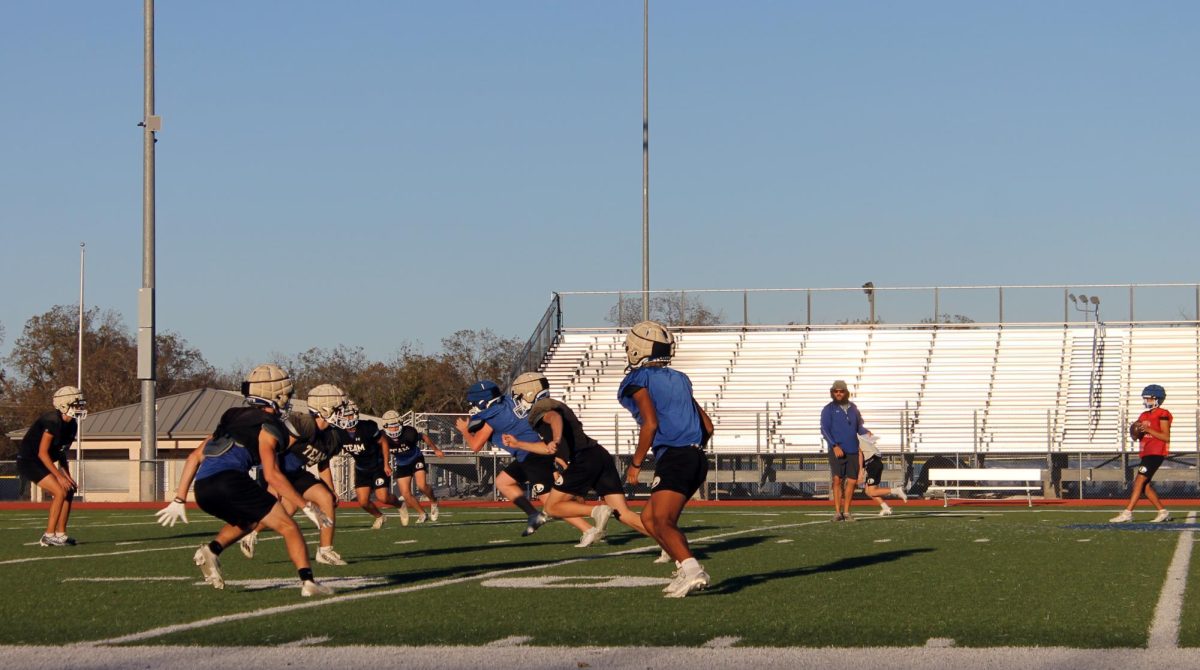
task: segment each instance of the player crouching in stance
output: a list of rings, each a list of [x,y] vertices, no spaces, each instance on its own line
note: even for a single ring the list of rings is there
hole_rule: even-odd
[[[663,590],[668,597],[683,597],[692,591],[707,587],[711,579],[691,552],[686,536],[678,529],[678,520],[685,505],[707,478],[708,462],[704,447],[713,431],[712,421],[694,399],[690,380],[686,374],[667,367],[674,353],[674,337],[666,327],[654,321],[643,321],[630,328],[625,344],[629,368],[618,390],[618,400],[633,416],[640,427],[637,447],[626,473],[628,484],[638,484],[640,471],[648,452],[653,449],[656,461],[655,476],[651,484],[651,496],[641,515],[645,528],[678,566],[674,581]]]
[[[1130,427],[1130,436],[1140,443],[1139,455],[1141,460],[1134,480],[1132,493],[1126,508],[1109,522],[1116,523],[1132,522],[1132,512],[1143,493],[1158,511],[1152,522],[1157,523],[1171,521],[1170,513],[1162,504],[1151,482],[1154,475],[1169,453],[1170,433],[1172,414],[1161,406],[1166,396],[1165,390],[1161,385],[1153,384],[1144,388],[1141,394],[1145,410]]]
[[[524,485],[531,482],[535,496],[547,491],[552,487],[555,470],[555,447],[544,443],[523,417],[518,416],[511,397],[503,394],[495,381],[481,380],[471,385],[467,394],[470,419],[457,419],[455,426],[463,434],[466,447],[477,453],[489,442],[512,455],[514,459],[496,477],[495,488],[527,515],[528,523],[522,535],[529,536],[549,520],[547,515],[538,511],[526,496]],[[585,533],[591,527],[577,517],[566,521]],[[510,436],[510,441],[523,446],[509,446],[503,441],[505,435]]]
[[[881,486],[881,479],[884,467],[877,444],[877,438],[869,432],[859,437],[859,483],[863,485],[865,494],[879,504],[880,508],[879,516],[889,516],[893,513],[891,507],[882,499],[889,495],[894,495],[907,504],[908,496],[901,488],[892,488]]]
[[[550,516],[563,519],[590,517],[595,525],[586,531],[577,547],[588,547],[604,537],[606,524],[614,513],[620,521],[645,535],[649,535],[639,516],[630,510],[624,495],[623,483],[610,453],[601,445],[585,433],[579,419],[567,405],[549,397],[549,382],[542,373],[528,372],[517,377],[512,384],[511,394],[518,416],[524,416],[545,443],[554,445],[557,456],[570,463],[563,473],[555,476],[553,487],[546,500],[544,510]],[[590,490],[594,490],[603,502],[592,507],[582,501]],[[507,446],[517,446],[511,435],[502,438]]]
[[[429,518],[436,523],[439,517],[438,502],[426,478],[427,467],[420,445],[422,441],[432,449],[438,458],[446,456],[428,436],[417,431],[415,427],[401,425],[399,412],[391,409],[383,414],[384,443],[384,466],[386,475],[394,479],[404,502],[399,511],[402,525],[407,526],[409,521],[409,509],[418,510],[416,524],[424,523],[427,517],[424,509],[411,491],[414,478],[418,490],[430,500],[431,507]]]
[[[193,557],[207,583],[218,589],[225,588],[219,558],[222,551],[262,523],[282,536],[289,556],[298,571],[303,596],[330,595],[333,590],[314,580],[304,539],[298,526],[279,501],[255,482],[248,473],[251,467],[260,466],[268,483],[282,499],[300,509],[319,527],[332,527],[332,520],[313,503],[306,503],[279,467],[277,458],[293,433],[282,420],[290,403],[293,385],[287,373],[277,366],[266,363],[253,369],[241,388],[249,406],[232,408],[223,414],[211,436],[190,454],[185,464],[175,500],[157,513],[160,523],[172,526],[179,520],[187,522],[185,507],[186,496],[194,477],[196,500],[200,509],[226,522],[212,541],[198,549]]]
[[[348,399],[340,388],[331,384],[321,384],[311,389],[307,398],[308,412],[292,412],[287,416],[298,434],[290,439],[290,443],[280,460],[281,470],[296,491],[307,501],[316,504],[336,525],[336,495],[329,461],[340,452],[344,434],[339,431],[338,424],[343,422],[348,405]],[[315,557],[318,563],[339,566],[348,564],[333,548],[335,525],[319,528],[319,544]],[[261,524],[240,540],[239,547],[246,558],[253,558],[259,531],[265,526]],[[290,517],[295,514],[298,508],[286,499],[280,499],[284,509]],[[313,465],[317,468],[319,479],[309,470]],[[269,493],[276,494],[274,489],[268,488]]]
[[[52,498],[46,529],[39,542],[41,547],[51,547],[75,545],[76,541],[65,533],[77,485],[70,473],[65,452],[75,440],[78,432],[78,421],[87,417],[86,401],[81,391],[74,386],[64,386],[55,392],[52,400],[54,409],[39,416],[28,429],[20,445],[16,461],[19,474],[40,488]]]

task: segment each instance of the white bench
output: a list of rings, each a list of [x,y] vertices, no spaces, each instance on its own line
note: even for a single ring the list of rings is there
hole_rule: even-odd
[[[951,491],[1022,491],[1026,493],[1028,506],[1032,507],[1032,491],[1042,491],[1042,470],[1034,468],[931,468],[929,472],[930,486],[926,491],[930,493],[943,493],[944,507],[948,507]]]

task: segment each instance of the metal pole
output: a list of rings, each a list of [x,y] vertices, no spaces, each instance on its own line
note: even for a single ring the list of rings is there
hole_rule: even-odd
[[[85,303],[85,266],[86,246],[85,242],[80,242],[80,273],[79,296],[79,313],[77,351],[77,382],[76,387],[82,391],[83,387],[82,376]],[[82,493],[86,493],[82,468],[82,453],[84,438],[82,421],[77,421],[76,452],[76,477]]]
[[[1131,284],[1129,287],[1129,320],[1132,324],[1135,318],[1134,297],[1134,286]],[[1098,320],[1098,314],[1097,317]]]
[[[934,290],[934,307],[933,324],[939,324],[940,299],[939,288],[935,287]]]
[[[743,293],[743,326],[748,326],[748,292],[744,290]]]
[[[648,175],[649,168],[648,147],[648,8],[649,0],[644,0],[643,61],[643,181],[642,208],[642,235],[643,257],[642,280],[642,320],[649,320],[649,274],[650,270],[649,251],[649,198]]]
[[[999,294],[999,318],[998,323],[1003,324],[1004,322],[1004,291],[1003,287],[998,288]]]
[[[143,241],[142,286],[139,292],[138,343],[138,376],[141,386],[142,422],[140,460],[140,500],[151,501],[158,499],[155,461],[157,457],[156,440],[156,388],[154,340],[155,336],[155,151],[156,132],[161,128],[161,122],[154,109],[154,0],[144,0],[144,104],[143,133]]]

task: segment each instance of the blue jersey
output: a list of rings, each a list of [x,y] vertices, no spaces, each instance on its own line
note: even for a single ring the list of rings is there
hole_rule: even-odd
[[[503,446],[502,435],[510,434],[522,442],[542,442],[540,436],[534,431],[525,418],[519,417],[515,412],[515,406],[510,396],[505,395],[498,401],[470,418],[469,431],[476,432],[485,423],[493,429],[490,439],[492,445],[513,455],[518,462],[523,462],[530,452]]]
[[[638,388],[647,388],[656,411],[658,422],[658,428],[651,444],[656,458],[660,457],[662,450],[671,447],[687,447],[700,444],[703,438],[702,424],[692,392],[691,382],[685,373],[666,367],[644,367],[629,371],[618,389],[618,400],[633,416],[640,426],[642,421],[633,393]]]
[[[267,413],[256,407],[234,407],[225,412],[213,432],[214,438],[232,438],[235,444],[219,455],[205,457],[197,471],[195,479],[198,481],[225,471],[239,471],[245,473],[253,467],[260,464],[259,443],[259,433],[265,431],[276,439],[276,455],[286,447],[288,431],[275,415]]]

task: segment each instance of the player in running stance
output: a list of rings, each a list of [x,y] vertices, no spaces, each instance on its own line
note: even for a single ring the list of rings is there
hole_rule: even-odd
[[[641,514],[641,519],[649,533],[677,564],[675,579],[664,590],[667,597],[683,597],[692,591],[707,587],[711,579],[691,552],[686,536],[678,529],[678,520],[686,503],[705,481],[708,470],[708,460],[704,449],[713,431],[712,421],[694,399],[690,380],[686,374],[667,367],[674,353],[675,339],[666,327],[654,321],[642,321],[631,328],[625,342],[629,370],[618,388],[618,400],[633,416],[640,428],[638,443],[625,476],[629,484],[636,485],[647,454],[653,449],[656,464],[650,499]]]
[[[889,516],[893,513],[891,507],[882,499],[889,495],[894,495],[906,503],[908,499],[907,494],[900,488],[891,488],[882,486],[881,481],[884,465],[877,444],[877,439],[871,432],[859,436],[859,478],[858,483],[863,485],[865,494],[879,504],[880,508],[879,516]]]
[[[338,424],[342,422],[349,401],[340,388],[331,384],[321,384],[311,390],[307,398],[308,412],[290,412],[289,419],[296,431],[281,459],[281,469],[289,481],[305,500],[314,503],[336,524],[336,490],[330,468],[330,459],[340,453],[345,433],[339,430]],[[320,527],[320,538],[315,560],[319,563],[339,566],[348,564],[333,547],[335,526]],[[246,558],[253,558],[259,532],[264,526],[260,523],[258,527],[240,540],[239,547]],[[280,501],[290,517],[298,509],[285,499]],[[317,469],[319,478],[309,470],[314,465]]]
[[[76,541],[65,533],[77,485],[70,473],[65,452],[75,440],[78,433],[78,422],[87,416],[86,401],[81,391],[74,386],[64,386],[54,393],[52,401],[54,409],[39,416],[24,435],[17,454],[17,467],[19,474],[40,488],[52,498],[46,529],[39,542],[41,547],[53,547],[75,545]]]
[[[303,596],[329,595],[333,590],[315,581],[308,557],[306,544],[298,526],[279,501],[248,476],[250,468],[257,466],[263,469],[266,480],[282,499],[299,508],[319,527],[332,526],[333,521],[314,504],[303,499],[279,467],[278,456],[294,433],[281,419],[286,415],[293,389],[289,375],[277,366],[265,363],[253,369],[241,387],[248,406],[231,408],[224,413],[212,435],[190,454],[185,464],[175,499],[156,515],[163,526],[173,526],[179,519],[187,523],[185,501],[194,477],[197,503],[202,510],[226,522],[212,541],[199,547],[193,558],[207,582],[217,589],[223,589],[225,584],[219,559],[222,551],[255,528],[260,521],[283,537],[289,557],[297,569]]]
[[[629,509],[624,493],[623,483],[610,452],[585,433],[580,421],[569,406],[549,396],[549,382],[543,374],[529,371],[517,377],[512,384],[511,394],[518,416],[525,416],[544,442],[555,445],[556,454],[569,463],[565,471],[555,477],[553,486],[544,506],[545,513],[555,518],[590,517],[595,525],[585,533],[577,547],[588,547],[605,536],[605,526],[614,513],[618,520],[645,535],[649,535],[638,515]],[[583,502],[589,491],[595,491],[602,501],[599,505],[591,506]],[[510,434],[503,437],[507,446],[520,446]]]
[[[385,474],[395,480],[405,504],[398,509],[402,525],[407,526],[409,521],[409,509],[415,509],[418,513],[416,524],[425,523],[426,512],[412,492],[412,485],[414,480],[419,491],[429,499],[431,505],[429,519],[435,522],[439,519],[438,502],[427,480],[427,467],[420,445],[422,441],[441,459],[446,454],[426,435],[421,433],[411,426],[402,426],[399,413],[393,409],[383,414],[384,441],[384,462]]]
[[[535,496],[547,491],[553,486],[555,467],[554,446],[545,444],[524,418],[516,414],[512,398],[502,392],[494,381],[482,380],[470,385],[467,395],[471,420],[461,418],[456,421],[456,427],[463,435],[467,447],[477,453],[489,442],[512,455],[513,459],[496,478],[496,489],[527,515],[528,524],[522,535],[529,536],[549,520],[547,515],[537,511],[526,495],[524,484],[531,483]],[[578,518],[568,518],[567,522],[585,533],[592,527]],[[522,443],[524,447],[508,446],[504,444],[504,435],[512,436],[512,441]]]
[[[361,508],[374,517],[372,529],[379,530],[388,521],[377,505],[384,504],[400,508],[403,503],[391,493],[391,480],[385,471],[383,454],[386,437],[377,423],[371,420],[360,421],[357,404],[349,400],[342,426],[344,432],[343,450],[354,458],[354,483],[357,501]]]
[[[1140,463],[1137,470],[1130,499],[1124,510],[1109,521],[1113,523],[1124,523],[1132,521],[1132,511],[1143,494],[1158,511],[1151,523],[1160,523],[1172,520],[1170,513],[1163,505],[1150,481],[1169,453],[1172,416],[1170,412],[1162,407],[1166,394],[1163,386],[1152,384],[1144,388],[1141,394],[1145,411],[1140,414],[1138,420],[1130,426],[1131,437],[1139,441]]]

